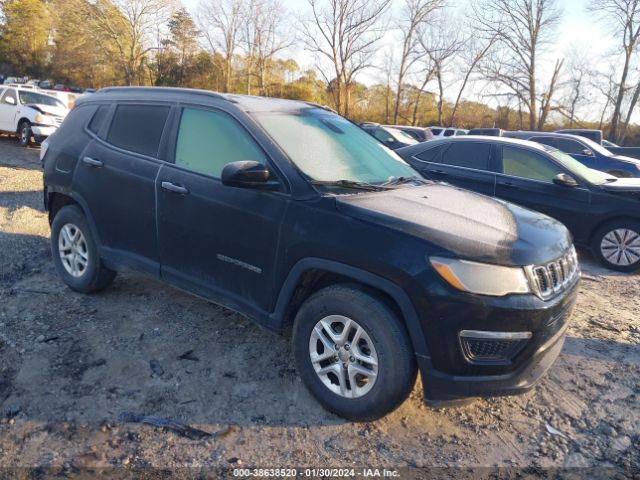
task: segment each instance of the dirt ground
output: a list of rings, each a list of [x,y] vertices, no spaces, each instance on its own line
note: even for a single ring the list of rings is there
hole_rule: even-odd
[[[523,396],[482,400],[465,407],[437,411],[423,405],[419,383],[404,406],[382,420],[365,424],[352,424],[322,410],[295,375],[288,341],[266,332],[239,315],[137,275],[122,275],[103,293],[90,296],[73,293],[55,275],[48,246],[50,230],[42,204],[42,178],[37,149],[21,150],[14,139],[1,137],[0,152],[0,477],[24,477],[45,472],[63,476],[83,475],[89,469],[117,474],[134,471],[217,477],[229,472],[218,467],[380,467],[396,468],[404,479],[430,472],[481,475],[514,470],[538,477],[555,468],[591,477],[599,470],[604,478],[640,476],[640,276],[613,273],[596,266],[585,251],[579,254],[585,276],[562,356],[535,390]],[[177,422],[160,427],[139,422],[143,414]],[[452,467],[436,471],[430,467]]]

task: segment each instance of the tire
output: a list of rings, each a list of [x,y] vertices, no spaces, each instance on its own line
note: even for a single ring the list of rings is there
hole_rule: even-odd
[[[103,265],[99,257],[96,242],[83,212],[77,205],[68,205],[58,211],[52,223],[51,246],[55,268],[66,285],[73,290],[82,293],[92,293],[105,289],[115,278],[116,273]],[[63,258],[65,251],[67,255]]]
[[[31,128],[31,124],[25,120],[19,125],[18,132],[18,139],[22,147],[27,147],[32,144],[32,140],[33,134]]]
[[[640,222],[632,220],[619,219],[621,220],[615,220],[604,225],[597,230],[593,237],[591,248],[593,254],[601,264],[610,269],[622,272],[631,272],[640,268]]]
[[[399,318],[385,303],[363,289],[346,284],[329,286],[317,292],[304,302],[296,315],[293,328],[292,346],[296,367],[302,380],[313,395],[325,409],[349,420],[362,422],[379,419],[395,409],[408,397],[415,383],[417,371],[413,349],[407,333]],[[346,342],[337,350],[325,349],[325,343],[319,337],[316,328],[318,324],[325,341],[329,340],[328,330],[321,324],[321,320],[326,321],[325,325],[330,325],[333,333],[344,334],[345,322],[340,330],[340,322],[351,321]],[[320,357],[337,353],[334,357],[322,361],[312,362],[312,351]],[[366,375],[354,373],[354,383],[348,383],[349,373],[366,371]],[[340,388],[340,380],[336,372],[343,372],[342,378],[345,389]],[[352,345],[347,344],[355,339],[356,334],[361,339]],[[315,369],[330,372],[321,376]],[[369,361],[377,359],[375,366]],[[363,328],[358,335],[358,327]]]

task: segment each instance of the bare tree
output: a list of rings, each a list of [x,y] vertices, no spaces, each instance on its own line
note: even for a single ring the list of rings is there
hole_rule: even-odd
[[[311,18],[302,21],[302,33],[307,50],[329,62],[331,71],[330,75],[321,68],[321,72],[330,86],[337,112],[348,117],[349,113],[351,91],[357,75],[371,64],[375,46],[384,33],[380,22],[392,0],[308,0],[311,10]]]
[[[640,44],[640,2],[636,0],[591,0],[590,9],[601,16],[609,25],[613,33],[618,37],[623,49],[623,65],[620,80],[618,84],[610,126],[609,136],[612,141],[619,141],[619,126],[623,101],[629,87],[627,86],[629,72],[632,59]]]
[[[478,0],[471,5],[478,35],[496,39],[496,45],[482,66],[483,73],[488,81],[498,82],[518,98],[529,112],[529,129],[534,130],[541,127],[538,117],[538,99],[540,95],[543,100],[542,116],[550,107],[562,62],[558,61],[547,90],[541,96],[538,87],[538,68],[540,57],[544,52],[544,48],[550,41],[560,17],[560,13],[554,0]]]
[[[443,19],[431,28],[422,33],[420,37],[420,45],[430,64],[430,68],[425,69],[428,73],[434,76],[437,83],[438,95],[437,109],[438,121],[439,125],[443,123],[444,92],[445,88],[445,75],[447,74],[450,63],[459,51],[461,46],[461,40],[458,27],[452,23],[447,22]]]
[[[217,53],[222,56],[223,62],[224,84],[223,88],[225,92],[231,91],[233,75],[233,60],[240,43],[242,25],[246,20],[248,5],[247,0],[201,0],[198,6],[196,15],[198,26],[207,45],[210,54],[215,57]]]
[[[166,23],[174,11],[174,3],[166,0],[97,0],[88,19],[92,25],[110,45],[116,46],[124,75],[124,82],[129,85],[136,81],[141,81],[143,65],[148,54],[156,48],[154,41],[154,35],[159,25]]]
[[[405,84],[406,76],[423,53],[420,48],[420,43],[418,37],[421,30],[425,29],[430,20],[433,13],[444,6],[444,0],[405,0],[402,18],[399,23],[399,28],[402,33],[402,48],[398,70],[393,119],[395,125],[398,120],[399,110],[403,91]]]
[[[247,67],[247,93],[251,94],[251,78],[256,76],[260,95],[269,95],[267,77],[270,66],[275,56],[293,44],[295,39],[293,32],[285,30],[285,23],[287,12],[280,0],[249,0],[247,16],[242,29],[242,41],[246,55]]]

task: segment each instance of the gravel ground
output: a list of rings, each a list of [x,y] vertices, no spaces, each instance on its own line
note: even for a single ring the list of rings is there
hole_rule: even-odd
[[[43,472],[64,476],[80,475],[88,469],[108,473],[109,478],[134,472],[168,472],[174,476],[210,475],[214,478],[226,473],[217,467],[397,467],[402,477],[467,475],[488,477],[499,468],[517,469],[531,476],[544,476],[553,468],[581,476],[630,477],[640,473],[640,304],[638,276],[616,274],[596,266],[585,251],[579,254],[585,275],[563,353],[543,381],[531,392],[523,396],[481,400],[461,408],[433,410],[423,404],[419,382],[404,406],[380,421],[355,425],[323,411],[302,385],[294,370],[288,342],[257,327],[239,315],[135,274],[122,275],[103,293],[90,296],[73,293],[55,276],[48,247],[49,227],[42,205],[42,179],[37,149],[20,149],[15,140],[1,137],[0,150],[0,476],[24,477]],[[162,427],[141,423],[158,421],[145,415],[173,421]]]

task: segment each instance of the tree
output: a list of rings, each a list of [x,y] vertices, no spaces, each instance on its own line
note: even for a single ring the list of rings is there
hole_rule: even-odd
[[[1,12],[3,19],[2,27],[0,31],[0,49],[2,56],[15,70],[18,75],[32,75],[39,76],[44,73],[48,60],[48,55],[50,48],[49,40],[51,31],[51,24],[49,12],[46,3],[42,0],[5,0],[1,5]]]
[[[197,19],[198,25],[207,44],[210,54],[215,57],[218,52],[222,57],[222,67],[224,74],[224,92],[231,92],[233,75],[233,60],[239,45],[243,19],[246,19],[248,5],[246,0],[201,0],[198,7]]]
[[[398,123],[399,110],[403,91],[407,75],[415,64],[421,57],[420,43],[418,39],[419,34],[428,24],[433,13],[444,6],[444,0],[405,0],[403,12],[403,17],[400,21],[398,27],[402,35],[402,47],[397,76],[393,120],[394,125]]]
[[[636,0],[591,0],[590,9],[595,13],[601,15],[610,27],[613,34],[617,36],[622,48],[623,64],[614,104],[614,108],[611,119],[609,134],[609,138],[615,142],[619,140],[619,126],[623,101],[629,87],[627,84],[632,58],[640,43],[640,2]]]
[[[527,109],[529,116],[529,128],[533,130],[540,129],[543,125],[539,122],[538,101],[541,96],[543,105],[541,116],[545,119],[551,104],[562,62],[557,61],[548,86],[540,96],[538,65],[545,48],[551,40],[560,18],[560,13],[554,0],[478,0],[471,5],[477,33],[485,38],[495,38],[495,45],[481,66],[483,74],[488,81],[500,84],[508,90],[501,94],[514,95]]]
[[[370,66],[375,46],[383,34],[380,21],[390,4],[390,0],[308,0],[312,13],[310,18],[302,21],[302,33],[305,43],[306,49],[329,62],[331,74],[319,69],[330,87],[336,109],[339,113],[349,117],[351,91],[357,76],[366,68]]]
[[[174,13],[168,23],[169,36],[161,42],[165,50],[162,56],[165,60],[172,59],[173,63],[173,68],[168,68],[171,71],[169,85],[184,86],[185,80],[185,73],[191,66],[192,60],[198,51],[198,45],[197,41],[199,33],[194,21],[185,9],[181,8]],[[171,64],[171,60],[167,63]]]

